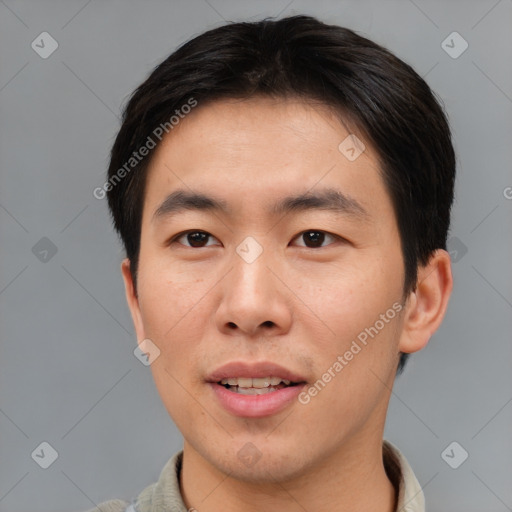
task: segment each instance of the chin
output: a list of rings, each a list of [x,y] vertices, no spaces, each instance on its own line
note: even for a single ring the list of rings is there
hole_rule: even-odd
[[[208,444],[217,448],[213,450],[209,449],[203,455],[214,467],[233,478],[244,482],[257,484],[266,483],[284,482],[300,476],[308,465],[306,460],[307,456],[303,449],[304,443],[282,443],[278,437],[272,442],[265,438],[267,434],[248,439],[245,435],[243,440],[229,439],[227,447],[220,444]],[[296,456],[299,452],[301,457]]]

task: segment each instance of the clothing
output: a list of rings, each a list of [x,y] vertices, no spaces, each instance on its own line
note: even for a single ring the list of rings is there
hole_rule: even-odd
[[[187,512],[187,508],[182,499],[179,485],[179,481],[183,451],[179,451],[169,459],[160,474],[158,481],[148,486],[130,503],[119,500],[113,500],[105,502],[86,512]],[[383,459],[386,472],[395,489],[398,489],[398,505],[395,512],[425,512],[424,494],[408,462],[399,449],[387,440],[383,440]]]

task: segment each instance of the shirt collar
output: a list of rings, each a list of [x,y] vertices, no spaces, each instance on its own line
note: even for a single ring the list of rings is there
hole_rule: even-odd
[[[132,504],[135,512],[163,512],[169,510],[176,512],[189,512],[182,498],[179,485],[179,481],[182,463],[183,451],[181,450],[171,457],[161,471],[158,481],[150,485],[143,490]],[[396,512],[425,512],[424,494],[418,481],[415,476],[411,467],[405,457],[398,448],[387,440],[383,440],[383,461],[387,476],[398,491],[398,496]]]
[[[425,503],[423,491],[410,465],[405,457],[395,445],[385,439],[383,442],[383,460],[385,469],[388,477],[396,489],[398,488],[398,496],[396,512],[425,512]]]

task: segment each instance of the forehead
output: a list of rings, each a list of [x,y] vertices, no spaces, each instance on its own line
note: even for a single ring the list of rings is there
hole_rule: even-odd
[[[389,203],[381,178],[377,155],[367,140],[325,106],[292,99],[253,98],[249,100],[221,100],[198,106],[182,119],[163,139],[153,156],[147,175],[145,209],[152,208],[151,216],[168,194],[174,190],[187,188],[197,192],[216,191],[215,197],[228,197],[240,207],[254,203],[263,206],[274,202],[276,196],[289,196],[291,192],[304,193],[325,187],[334,188],[358,201],[367,210],[379,198]],[[345,151],[356,140],[362,140],[365,149],[356,159],[350,159],[351,154]]]

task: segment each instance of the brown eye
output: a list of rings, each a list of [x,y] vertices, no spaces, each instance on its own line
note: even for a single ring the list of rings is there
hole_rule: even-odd
[[[340,238],[323,231],[317,230],[309,230],[301,233],[296,239],[304,241],[304,245],[298,244],[304,247],[313,248],[320,248],[324,245],[322,245],[326,239],[326,237],[335,240]]]
[[[172,243],[178,242],[187,247],[198,248],[207,247],[206,243],[210,237],[212,239],[212,235],[206,232],[200,231],[190,231],[182,233],[173,239]],[[182,239],[186,241],[186,243],[179,242]]]

